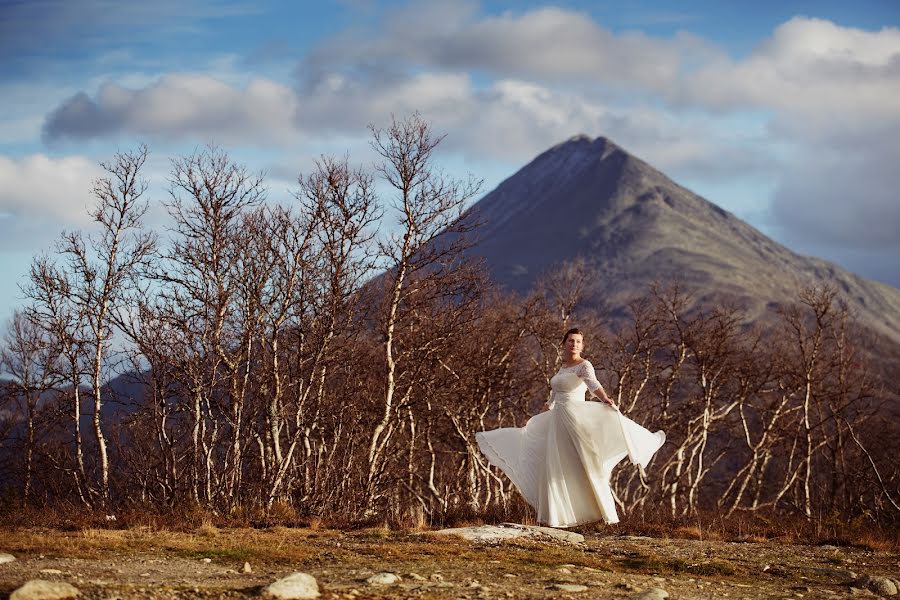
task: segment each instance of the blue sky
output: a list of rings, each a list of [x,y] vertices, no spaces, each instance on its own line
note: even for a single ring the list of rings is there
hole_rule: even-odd
[[[362,0],[319,2],[44,0],[0,2],[0,319],[11,314],[32,255],[49,248],[62,229],[89,227],[86,215],[91,180],[100,174],[98,161],[143,142],[150,146],[151,223],[161,226],[169,159],[211,141],[221,144],[236,158],[266,173],[272,201],[285,200],[295,178],[321,153],[349,153],[356,162],[370,161],[367,126],[416,109],[448,136],[438,158],[447,171],[484,178],[484,193],[544,149],[575,134],[604,135],[796,251],[829,259],[862,275],[900,286],[900,68],[900,3],[895,0],[746,2],[620,0],[607,2],[382,2]]]

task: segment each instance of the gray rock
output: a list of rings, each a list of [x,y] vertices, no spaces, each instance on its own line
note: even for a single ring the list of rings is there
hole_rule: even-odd
[[[392,585],[401,581],[401,578],[397,574],[386,572],[378,573],[366,579],[366,582],[371,585]]]
[[[0,564],[11,562],[16,560],[14,556],[10,554],[4,553],[0,553]]]
[[[668,592],[661,588],[651,588],[648,590],[632,596],[632,600],[662,600],[668,598],[669,596]]]
[[[588,590],[587,586],[576,584],[561,583],[557,583],[552,586],[553,590],[554,589],[567,592],[576,593],[580,592],[584,592]]]
[[[65,582],[54,582],[38,579],[27,582],[11,593],[10,600],[60,600],[77,597],[79,594],[79,590],[73,586]]]
[[[488,525],[473,527],[454,528],[439,530],[433,533],[441,535],[456,535],[471,541],[491,543],[495,543],[518,538],[526,538],[555,541],[572,544],[579,544],[584,541],[584,537],[576,533],[548,527],[531,526],[509,523],[504,523],[498,526]]]
[[[301,572],[297,572],[278,580],[268,586],[263,590],[262,596],[286,600],[293,599],[302,599],[317,598],[320,594],[317,581],[314,576]]]
[[[864,575],[855,581],[853,586],[867,589],[877,594],[884,596],[892,596],[898,594],[898,589],[892,580],[886,577]]]

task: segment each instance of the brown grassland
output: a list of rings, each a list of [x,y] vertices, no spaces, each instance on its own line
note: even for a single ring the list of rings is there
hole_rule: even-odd
[[[577,529],[587,539],[579,546],[533,541],[512,541],[495,544],[475,544],[456,537],[435,535],[430,526],[406,527],[330,523],[320,518],[297,520],[286,527],[284,516],[267,524],[196,514],[175,516],[127,514],[114,523],[92,523],[56,513],[25,512],[7,516],[0,532],[0,551],[15,555],[18,560],[0,566],[0,594],[7,594],[31,578],[64,580],[76,586],[86,598],[254,597],[270,582],[298,570],[316,576],[324,598],[589,597],[629,598],[646,589],[659,586],[676,598],[838,597],[851,591],[848,572],[895,577],[900,569],[900,542],[896,531],[879,531],[837,522],[819,525],[819,536],[807,523],[784,521],[697,521],[693,524],[629,522],[613,527],[594,525]],[[377,572],[395,572],[402,580],[394,586],[376,587],[364,581]],[[582,584],[588,589],[581,593],[566,592],[555,585]],[[252,572],[243,572],[247,562]]]

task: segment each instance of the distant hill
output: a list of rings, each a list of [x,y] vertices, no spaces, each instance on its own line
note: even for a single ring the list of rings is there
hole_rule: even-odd
[[[471,207],[467,215],[483,222],[471,254],[485,259],[493,281],[520,293],[531,289],[538,276],[564,261],[582,256],[597,266],[597,302],[621,316],[628,300],[645,293],[653,281],[677,281],[701,303],[729,300],[744,308],[752,321],[769,314],[776,305],[796,302],[798,290],[808,285],[829,283],[837,287],[863,326],[895,345],[900,345],[900,289],[858,276],[824,260],[798,255],[728,212],[679,185],[659,171],[602,136],[595,139],[578,135],[543,152]]]

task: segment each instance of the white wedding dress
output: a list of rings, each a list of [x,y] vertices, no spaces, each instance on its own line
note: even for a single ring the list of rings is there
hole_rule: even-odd
[[[550,410],[533,416],[522,428],[505,428],[476,433],[477,443],[489,462],[502,470],[516,486],[529,504],[536,510],[538,521],[554,527],[566,527],[602,520],[609,524],[619,522],[609,481],[613,468],[627,455],[633,463],[644,467],[666,440],[663,431],[652,433],[606,403],[585,401],[585,391],[600,389],[592,364],[586,360],[577,365],[561,368],[550,380],[552,391]]]

